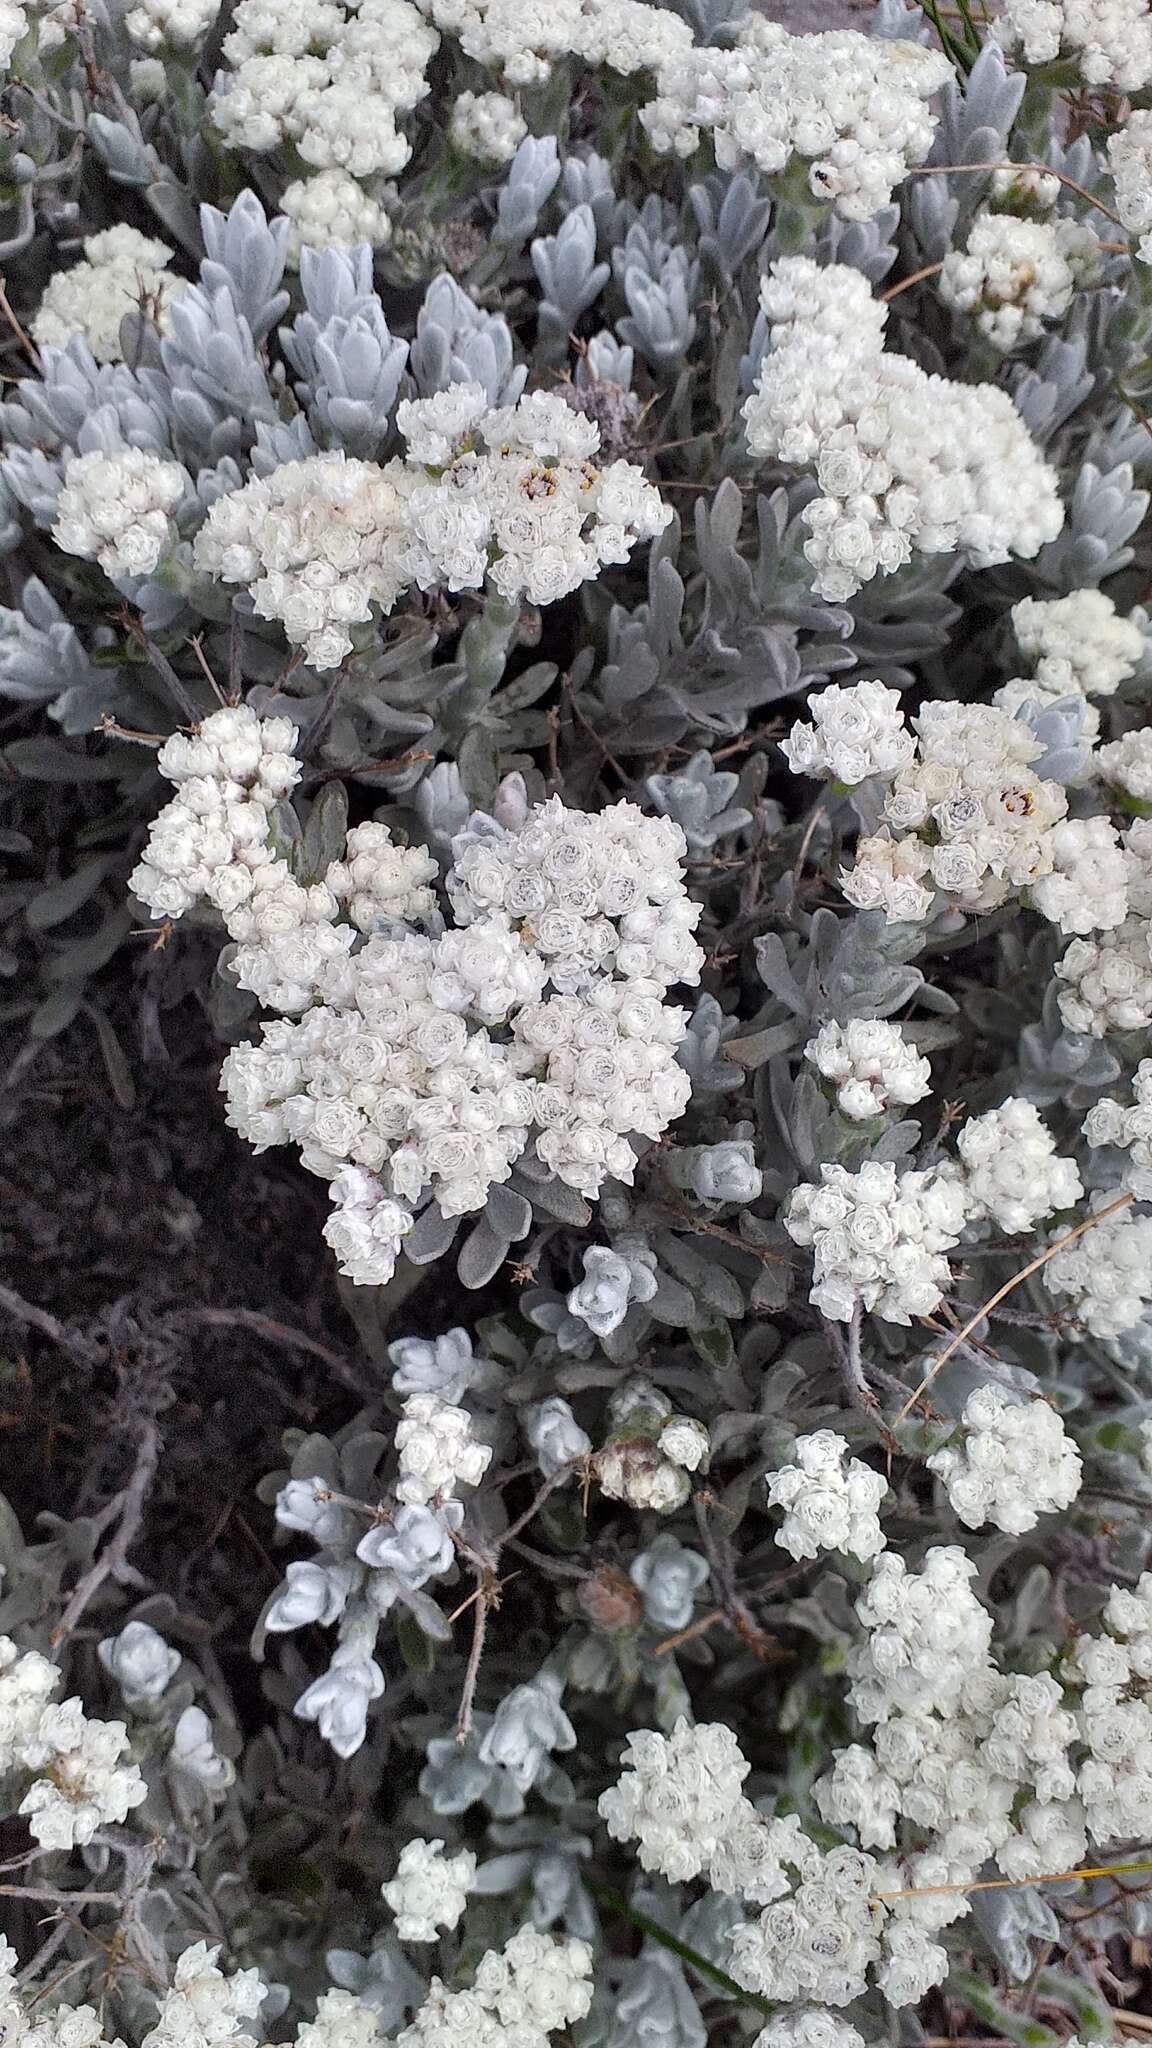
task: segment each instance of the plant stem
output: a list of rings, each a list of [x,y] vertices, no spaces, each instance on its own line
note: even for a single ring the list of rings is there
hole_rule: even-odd
[[[582,1873],[584,1887],[598,1904],[620,1914],[647,1936],[676,1955],[707,1981],[726,1991],[730,1995],[769,2015],[776,2010],[771,2002],[745,1989],[718,1967],[671,1934],[664,1927],[636,1909],[621,1895],[595,1878]]]

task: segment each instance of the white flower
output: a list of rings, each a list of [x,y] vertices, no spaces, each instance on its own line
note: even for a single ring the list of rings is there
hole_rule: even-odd
[[[28,17],[23,7],[15,0],[0,0],[0,68],[7,74],[14,50],[28,32]]]
[[[827,775],[847,786],[855,785],[874,775],[890,777],[912,760],[916,742],[904,723],[899,692],[875,681],[864,681],[848,687],[832,685],[809,699],[812,724],[796,723],[781,747],[794,774]]]
[[[39,1726],[42,1713],[60,1683],[60,1671],[37,1651],[21,1652],[10,1638],[0,1635],[0,1772],[7,1773],[17,1768],[21,1760],[24,1742],[32,1737]]]
[[[1133,1101],[1129,1107],[1110,1097],[1103,1098],[1093,1105],[1084,1119],[1083,1136],[1092,1148],[1107,1145],[1121,1148],[1129,1154],[1123,1165],[1124,1185],[1140,1200],[1152,1199],[1152,1060],[1141,1060],[1132,1081]]]
[[[1113,600],[1097,588],[1084,588],[1054,600],[1023,599],[1011,608],[1012,626],[1021,652],[1031,660],[1042,688],[1050,692],[1080,691],[1088,695],[1111,695],[1136,669],[1144,655],[1144,637],[1135,621],[1118,615]]]
[[[1010,1233],[1031,1231],[1039,1221],[1080,1201],[1084,1189],[1074,1161],[1057,1153],[1054,1139],[1032,1103],[1020,1097],[1009,1097],[997,1108],[966,1122],[957,1134],[957,1149],[965,1170],[964,1188],[970,1221],[991,1218],[1000,1230]]]
[[[502,914],[548,963],[553,986],[564,991],[579,989],[608,967],[628,978],[662,983],[697,981],[704,955],[691,936],[700,913],[687,896],[681,874],[687,846],[681,828],[668,818],[647,816],[625,800],[592,815],[568,808],[556,797],[534,806],[520,830],[480,841],[462,836],[447,886],[459,922]]]
[[[985,1385],[969,1395],[962,1417],[963,1437],[959,1446],[948,1445],[928,1457],[926,1465],[942,1479],[951,1505],[967,1527],[978,1528],[989,1522],[1010,1534],[1021,1534],[1035,1527],[1040,1514],[1069,1506],[1080,1489],[1081,1456],[1065,1433],[1059,1415],[1045,1401],[1013,1401],[994,1385]]]
[[[851,1019],[846,1025],[828,1021],[805,1048],[804,1055],[836,1088],[836,1104],[842,1115],[854,1120],[865,1120],[884,1114],[892,1105],[911,1105],[929,1093],[931,1086],[931,1064],[906,1041],[900,1026],[880,1020]]]
[[[682,1506],[692,1492],[687,1470],[661,1451],[656,1444],[646,1440],[622,1438],[609,1444],[595,1456],[595,1474],[602,1491],[609,1498],[622,1499],[638,1509],[659,1513],[672,1513]]]
[[[601,1246],[588,1247],[583,1254],[584,1278],[567,1296],[568,1313],[579,1319],[598,1337],[609,1335],[620,1327],[632,1302],[642,1303],[651,1299],[657,1291],[656,1254],[640,1244],[628,1251],[623,1245],[614,1250]]]
[[[749,1767],[731,1730],[721,1723],[691,1725],[681,1718],[667,1737],[647,1729],[629,1734],[623,1757],[624,1771],[618,1783],[602,1794],[597,1807],[614,1841],[635,1841],[641,1868],[680,1883],[699,1875],[733,1827],[744,1806],[742,1786]]]
[[[1006,0],[993,31],[1008,50],[1020,50],[1029,65],[1048,64],[1061,55],[1074,57],[1084,81],[1092,85],[1112,84],[1127,94],[1141,89],[1152,80],[1152,28],[1144,0],[1104,0],[1104,4],[1092,4],[1092,0]]]
[[[1107,145],[1108,164],[1114,181],[1117,213],[1130,234],[1140,237],[1136,254],[1145,262],[1152,261],[1152,113],[1142,108],[1130,112],[1124,125],[1108,137]],[[1150,57],[1149,73],[1152,77],[1152,61]]]
[[[229,70],[219,75],[210,110],[217,129],[231,147],[267,151],[292,143],[305,162],[319,170],[339,169],[351,177],[396,174],[408,160],[412,149],[397,119],[414,108],[429,90],[427,68],[440,40],[408,0],[364,0],[357,9],[326,0],[304,20],[297,0],[239,0],[222,50]]]
[[[169,267],[173,252],[164,242],[145,236],[124,222],[85,238],[83,260],[69,269],[52,274],[29,325],[34,340],[41,346],[65,347],[75,335],[84,341],[98,363],[123,361],[120,328],[124,315],[141,306],[161,332],[167,328],[168,305],[188,287]],[[125,19],[132,33],[132,11]],[[152,7],[164,0],[150,0]]]
[[[267,1993],[256,1969],[238,1971],[226,1978],[216,1963],[221,1950],[201,1942],[184,1950],[176,1962],[171,1987],[162,1995],[155,2028],[143,2036],[142,2048],[172,2048],[179,2042],[190,2048],[222,2048],[226,2042],[234,2048],[250,2048],[251,2037],[243,2031],[240,2022],[256,2017]]]
[[[755,2038],[752,2048],[864,2048],[863,2039],[856,2029],[830,2012],[810,2008],[780,2015],[770,2021]]]
[[[822,491],[802,514],[811,534],[805,546],[817,595],[838,604],[878,573],[889,573],[920,553],[962,553],[975,568],[1017,557],[1031,558],[1060,532],[1064,517],[1054,471],[1042,461],[1007,393],[989,385],[951,382],[883,349],[882,325],[887,309],[871,299],[858,273],[833,264],[818,271],[811,259],[794,256],[773,263],[761,291],[772,342],[743,411],[752,454],[813,470]]]
[[[465,54],[484,67],[500,71],[511,84],[538,84],[548,79],[554,59],[572,54],[590,65],[603,65],[626,76],[643,69],[654,69],[675,52],[689,47],[692,35],[687,25],[663,8],[635,0],[602,0],[594,7],[577,0],[465,0],[421,0],[439,27],[458,36]]]
[[[1114,742],[1099,748],[1094,758],[1094,766],[1111,785],[1136,800],[1136,804],[1152,804],[1152,727],[1144,726],[1131,729]]]
[[[396,1934],[401,1941],[423,1943],[437,1940],[441,1930],[452,1932],[464,1912],[476,1871],[476,1856],[466,1849],[452,1856],[445,1856],[443,1839],[424,1840],[418,1837],[402,1848],[395,1877],[382,1887],[383,1898],[396,1916]]]
[[[871,1895],[878,1887],[875,1860],[857,1851],[840,1845],[823,1855],[816,1851],[791,1895],[767,1905],[759,1917],[734,1930],[730,1949],[732,1973],[742,1985],[773,2000],[809,1999],[833,2005],[847,2004],[864,1990],[867,1971],[880,1960],[880,1917],[872,1911]]]
[[[425,1505],[434,1499],[452,1497],[458,1484],[478,1485],[492,1458],[492,1449],[473,1438],[470,1414],[430,1394],[409,1395],[395,1437],[400,1464],[397,1498],[411,1505]]]
[[[855,1605],[865,1632],[863,1643],[850,1652],[851,1700],[859,1718],[864,1722],[886,1721],[893,1712],[930,1711],[949,1714],[974,1672],[985,1666],[993,1623],[967,1584],[978,1569],[957,1546],[929,1548],[920,1573],[911,1573],[902,1557],[887,1549],[877,1558],[870,1581]]]
[[[1152,1299],[1152,1218],[1134,1216],[1123,1211],[1107,1218],[1054,1254],[1040,1271],[1047,1290],[1057,1297],[1069,1295],[1071,1315],[1093,1335],[1107,1340],[1137,1326]],[[1101,1193],[1092,1197],[1093,1211],[1105,1206],[1110,1197]]]
[[[141,449],[126,447],[113,456],[95,452],[73,456],[66,462],[52,532],[57,545],[66,552],[96,561],[110,578],[147,576],[155,569],[176,536],[171,514],[189,489],[189,478],[180,464]]]
[[[180,1652],[169,1646],[156,1630],[143,1621],[135,1620],[129,1622],[117,1635],[98,1642],[97,1653],[101,1664],[117,1683],[128,1704],[158,1700],[166,1690],[182,1661]]]
[[[510,162],[528,131],[527,124],[519,112],[514,101],[496,91],[477,94],[466,91],[457,96],[453,105],[449,133],[453,145],[463,153],[484,163],[499,164]]]
[[[352,921],[361,931],[371,931],[377,921],[400,920],[412,923],[428,916],[435,909],[435,896],[428,884],[437,876],[437,864],[423,847],[407,847],[394,844],[388,825],[370,820],[348,832],[343,858],[326,869],[324,884],[347,908]]]
[[[279,465],[266,477],[251,475],[243,487],[216,500],[194,541],[195,567],[224,581],[248,585],[258,616],[280,621],[290,644],[303,646],[310,666],[335,668],[352,647],[351,627],[369,622],[374,607],[388,613],[410,579],[405,563],[404,466],[396,461],[382,467],[334,451]]]
[[[847,30],[794,36],[754,16],[738,32],[736,49],[695,48],[672,53],[657,72],[657,99],[640,113],[655,149],[688,157],[710,133],[718,165],[732,171],[749,161],[769,176],[783,170],[795,154],[809,161],[808,184],[816,198],[832,201],[845,218],[863,220],[885,205],[910,165],[924,160],[936,125],[925,104],[947,76],[939,55],[907,40],[874,40]]]
[[[1052,868],[1031,886],[1031,895],[1037,909],[1067,935],[1114,929],[1123,923],[1128,911],[1128,868],[1119,837],[1110,821],[1102,815],[1083,819],[1064,819],[1055,826],[1050,839]]]
[[[697,1471],[708,1457],[710,1449],[710,1437],[706,1426],[695,1418],[675,1414],[663,1427],[657,1440],[657,1449],[675,1465],[688,1472]]]
[[[794,1463],[766,1475],[768,1505],[787,1511],[774,1540],[796,1559],[816,1557],[821,1550],[840,1551],[866,1562],[880,1553],[886,1542],[876,1511],[888,1488],[884,1477],[856,1458],[845,1461],[849,1449],[846,1440],[828,1429],[797,1438]]]
[[[1006,351],[1038,338],[1047,322],[1062,320],[1077,289],[1099,279],[1102,264],[1096,237],[1082,224],[1065,217],[1037,221],[980,209],[969,227],[965,250],[952,249],[945,257],[939,280],[940,297],[957,310],[975,315],[978,329],[996,348]]]
[[[343,169],[334,166],[290,183],[281,195],[280,210],[290,220],[289,258],[297,264],[302,247],[353,247],[365,243],[377,248],[388,245],[393,230],[387,210]]]
[[[33,1838],[45,1848],[68,1849],[89,1843],[100,1826],[110,1821],[121,1822],[145,1798],[147,1789],[136,1764],[119,1762],[129,1746],[124,1722],[86,1719],[79,1699],[44,1707],[35,1729],[21,1743],[20,1761],[25,1769],[40,1773],[23,1798],[18,1811],[28,1819]]]
[[[814,1248],[814,1280],[809,1299],[826,1317],[849,1321],[858,1305],[889,1321],[907,1324],[913,1316],[931,1313],[952,1281],[944,1253],[959,1241],[966,1215],[965,1193],[958,1180],[939,1169],[898,1173],[893,1163],[868,1162],[855,1174],[838,1165],[823,1165],[821,1184],[803,1183],[793,1191],[783,1221],[795,1243]]]
[[[1152,1024],[1152,955],[1149,944],[1150,929],[1146,919],[1133,917],[1098,939],[1075,939],[1055,966],[1057,981],[1066,985],[1058,989],[1059,1012],[1070,1031],[1104,1037],[1108,1032],[1142,1030]]]
[[[124,25],[132,41],[138,47],[149,51],[199,46],[219,13],[218,0],[137,0],[124,17]]]

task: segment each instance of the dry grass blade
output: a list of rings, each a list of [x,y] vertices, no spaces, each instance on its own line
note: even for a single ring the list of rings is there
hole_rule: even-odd
[[[1058,1252],[1101,1222],[1131,1203],[1134,1198],[1131,1193],[1124,1193],[1064,1233],[1027,1265],[1002,1285],[952,1338],[935,1360],[922,1381],[900,1410],[893,1426],[898,1427],[925,1392],[938,1372],[959,1347],[968,1339],[984,1317],[1024,1281],[1041,1268]]]

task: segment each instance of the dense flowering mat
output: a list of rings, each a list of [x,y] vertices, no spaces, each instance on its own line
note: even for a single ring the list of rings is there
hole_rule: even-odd
[[[969,7],[882,0],[870,29],[795,36],[725,0],[236,0],[0,0],[0,398],[1,1007],[13,1046],[4,1128],[43,1118],[77,1045],[126,1115],[141,1086],[207,1163],[199,1206],[308,1276],[309,1329],[187,1286],[197,1216],[172,1207],[173,1293],[124,1285],[98,1313],[64,1289],[0,1287],[11,1342],[0,1380],[0,1505],[2,2048],[547,2048],[873,2048],[965,2040],[1054,2048],[1146,2032],[1152,1822],[1152,644],[1152,13],[1147,0],[1009,0],[992,26]],[[239,1140],[278,1176],[274,1206],[250,1200]],[[187,1336],[229,1330],[227,1377]]]

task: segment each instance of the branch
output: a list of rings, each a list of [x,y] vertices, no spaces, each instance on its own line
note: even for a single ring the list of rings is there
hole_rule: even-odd
[[[1134,1198],[1130,1192],[1126,1192],[1090,1215],[1059,1237],[1040,1254],[1001,1286],[976,1312],[936,1358],[920,1385],[909,1397],[896,1418],[894,1428],[901,1424],[947,1361],[993,1309],[1020,1284],[1045,1265],[1057,1252],[1076,1240],[1093,1227],[1130,1204]]]
[[[143,1421],[135,1466],[128,1483],[119,1499],[119,1525],[114,1535],[105,1545],[99,1557],[77,1584],[50,1639],[55,1646],[72,1633],[87,1607],[105,1581],[122,1567],[139,1530],[148,1496],[156,1473],[161,1445],[159,1432],[153,1418]]]

